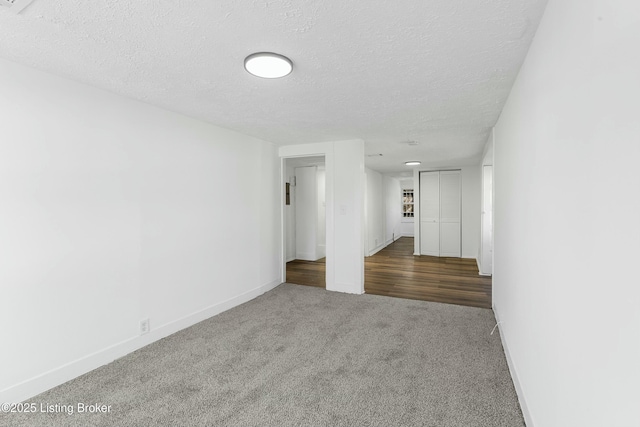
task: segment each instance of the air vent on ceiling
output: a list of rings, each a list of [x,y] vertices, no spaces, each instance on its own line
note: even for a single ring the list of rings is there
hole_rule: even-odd
[[[380,157],[384,155],[380,153],[375,153],[377,154],[368,154],[367,157]]]
[[[20,12],[31,3],[34,1],[32,0],[0,0],[0,10],[8,10],[16,14]]]

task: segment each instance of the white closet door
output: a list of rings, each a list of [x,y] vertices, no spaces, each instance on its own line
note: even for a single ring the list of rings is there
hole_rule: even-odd
[[[440,194],[440,179],[439,172],[420,172],[420,253],[424,255],[439,256],[440,252]]]
[[[460,171],[440,171],[440,256],[447,257],[461,257],[461,178]]]

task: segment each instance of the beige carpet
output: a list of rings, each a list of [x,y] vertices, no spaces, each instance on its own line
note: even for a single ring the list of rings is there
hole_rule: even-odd
[[[59,413],[0,414],[0,426],[375,426],[505,426],[512,427],[524,425],[498,334],[489,335],[496,321],[491,310],[368,295],[356,296],[329,292],[316,288],[284,284],[265,295],[173,335],[30,400],[40,408],[42,404],[74,409],[72,415],[62,408]],[[78,403],[111,405],[109,413],[77,413]]]

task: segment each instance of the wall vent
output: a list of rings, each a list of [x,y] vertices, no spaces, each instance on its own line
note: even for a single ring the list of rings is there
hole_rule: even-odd
[[[26,7],[34,0],[0,0],[0,10],[8,10],[15,14],[19,13]]]

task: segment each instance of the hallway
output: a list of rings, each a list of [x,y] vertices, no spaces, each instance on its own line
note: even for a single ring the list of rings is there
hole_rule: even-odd
[[[365,258],[365,293],[370,294],[438,302],[491,309],[491,277],[479,276],[475,259],[471,259],[422,256],[413,256],[414,239],[410,237],[402,237],[373,256]],[[308,286],[325,287],[325,259],[314,262],[295,260],[287,263],[287,282]]]

